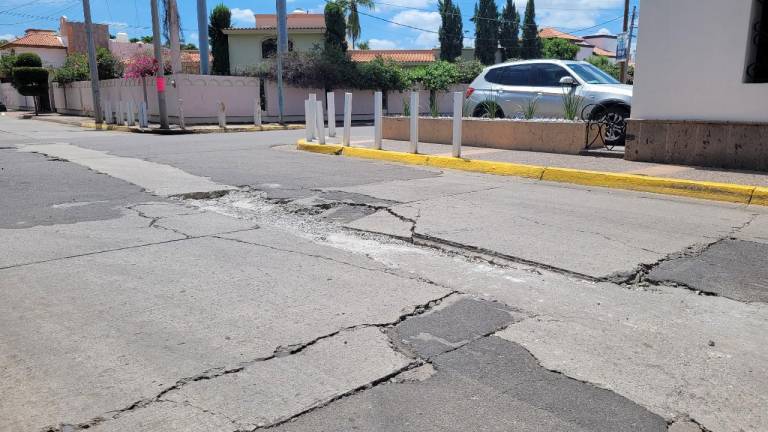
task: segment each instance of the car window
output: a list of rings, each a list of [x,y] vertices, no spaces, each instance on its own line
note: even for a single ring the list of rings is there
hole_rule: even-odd
[[[546,87],[561,87],[560,79],[567,76],[572,76],[562,67],[555,64],[536,64],[532,66],[531,82],[533,86]]]
[[[491,83],[510,86],[529,86],[529,77],[530,65],[518,65],[516,66],[507,66],[494,68],[488,71],[485,76],[485,80]]]
[[[619,81],[591,64],[575,63],[577,64],[570,64],[569,67],[586,82],[590,84],[619,84]]]

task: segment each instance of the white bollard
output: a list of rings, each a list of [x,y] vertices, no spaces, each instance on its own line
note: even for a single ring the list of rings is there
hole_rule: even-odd
[[[260,96],[257,96],[254,100],[254,116],[253,123],[254,121],[254,126],[259,127],[262,125],[262,116],[261,105]]]
[[[314,119],[311,114],[312,110],[310,108],[310,103],[309,99],[304,100],[305,117],[305,137],[307,142],[308,142],[314,139],[313,133],[314,123]]]
[[[412,91],[410,99],[410,146],[410,152],[415,154],[418,153],[418,143],[419,135],[418,131],[419,127],[418,123],[419,117],[419,96],[418,92]]]
[[[452,155],[457,158],[461,157],[462,128],[463,106],[464,101],[462,92],[454,92],[453,109],[453,125],[452,148]]]
[[[134,105],[133,101],[128,101],[128,126],[132,128],[135,124],[135,115]]]
[[[317,123],[316,116],[316,101],[317,103],[316,95],[312,93],[313,94],[309,94],[308,107],[308,111],[309,117],[308,121],[311,134],[310,135],[312,140],[315,140],[317,137],[317,132],[316,127]]]
[[[186,129],[185,125],[185,121],[183,109],[183,100],[182,98],[178,98],[178,118],[179,126],[182,130]]]
[[[111,111],[110,102],[109,100],[105,100],[103,110],[104,111],[103,120],[104,123],[109,124],[112,122],[111,117]]]
[[[317,136],[319,144],[326,144],[325,135],[325,131],[323,115],[323,105],[322,101],[315,101],[316,109],[316,118]]]
[[[373,148],[379,150],[382,148],[382,101],[383,97],[382,92],[377,91],[374,95],[374,144]]]
[[[218,121],[219,127],[224,128],[226,128],[226,109],[225,104],[221,101],[219,101],[218,108]]]
[[[126,102],[120,100],[119,105],[119,115],[118,124],[122,125],[126,125],[127,123],[127,115]]]
[[[336,121],[335,100],[335,96],[334,92],[328,92],[326,96],[327,98],[327,105],[328,127],[328,134],[331,138],[336,136]]]
[[[344,118],[343,132],[342,143],[343,146],[350,146],[351,134],[351,126],[352,104],[352,93],[345,93]]]
[[[148,118],[147,107],[146,102],[142,101],[139,106],[139,127],[143,129],[149,128],[148,127]]]

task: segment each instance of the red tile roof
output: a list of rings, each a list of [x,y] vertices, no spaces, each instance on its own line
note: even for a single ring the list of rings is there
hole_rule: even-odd
[[[557,38],[574,41],[582,41],[583,39],[577,36],[562,32],[554,28],[547,27],[539,31],[539,37],[544,39],[551,38]]]
[[[435,55],[432,50],[351,50],[349,52],[351,60],[357,62],[369,62],[380,56],[386,59],[390,59],[398,62],[407,63],[428,63],[436,61]]]
[[[616,53],[612,51],[605,50],[599,47],[594,47],[593,50],[593,54],[598,56],[611,57],[616,57]]]
[[[25,35],[4,45],[0,46],[0,48],[27,47],[57,48],[66,49],[60,37],[56,35],[56,32],[52,30],[47,30],[27,29]]]
[[[325,19],[323,14],[292,13],[287,15],[288,29],[312,29],[325,30]],[[277,16],[274,14],[255,14],[255,29],[262,30],[267,30],[276,29],[277,25]]]

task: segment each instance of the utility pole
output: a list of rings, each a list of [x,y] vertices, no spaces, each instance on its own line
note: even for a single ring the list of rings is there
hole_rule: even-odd
[[[279,111],[279,123],[284,123],[284,105],[283,82],[283,58],[288,49],[287,16],[287,11],[286,0],[276,0],[278,37],[277,56],[277,60],[276,64],[277,70],[278,101]]]
[[[95,44],[93,36],[91,12],[89,0],[83,0],[83,4],[84,18],[86,30],[89,66],[91,81],[94,115],[95,123],[98,124],[104,121],[101,106],[99,82]]]
[[[623,22],[623,33],[627,33],[628,28],[629,12],[629,8],[630,0],[625,0]],[[626,74],[627,70],[628,56],[627,56],[624,61],[620,63],[620,82],[625,84],[626,80]],[[629,50],[629,47],[626,48]]]
[[[629,32],[628,38],[627,57],[627,67],[628,69],[631,57],[631,52],[632,42],[634,34],[636,14],[636,5],[633,8],[630,27]]]
[[[150,0],[151,4],[152,25],[153,33],[153,42],[155,57],[159,65],[156,77],[156,84],[158,96],[158,103],[161,129],[169,129],[165,92],[165,75],[161,41],[162,35],[160,29],[160,25],[158,7],[158,0]]]
[[[200,59],[200,75],[209,75],[209,54],[207,28],[207,11],[206,0],[197,0],[197,9],[198,31],[199,41],[198,39]]]
[[[168,11],[169,29],[169,38],[171,53],[172,74],[176,74],[181,72],[180,42],[179,21],[179,14],[176,0],[168,0]]]

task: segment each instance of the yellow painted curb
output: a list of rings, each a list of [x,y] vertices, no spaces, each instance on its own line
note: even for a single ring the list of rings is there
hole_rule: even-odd
[[[428,166],[498,175],[514,176],[548,181],[646,192],[744,204],[768,206],[768,187],[760,187],[745,185],[646,176],[629,174],[593,171],[519,164],[504,162],[477,160],[397,152],[355,147],[344,147],[337,145],[325,145],[308,143],[304,140],[298,140],[297,147],[301,150],[312,152]]]
[[[702,199],[748,204],[756,187],[743,185],[654,177],[628,174],[579,170],[563,168],[553,168],[547,167],[541,180],[550,181],[640,191],[697,198]]]
[[[764,206],[768,206],[768,187],[755,187],[750,204]]]

